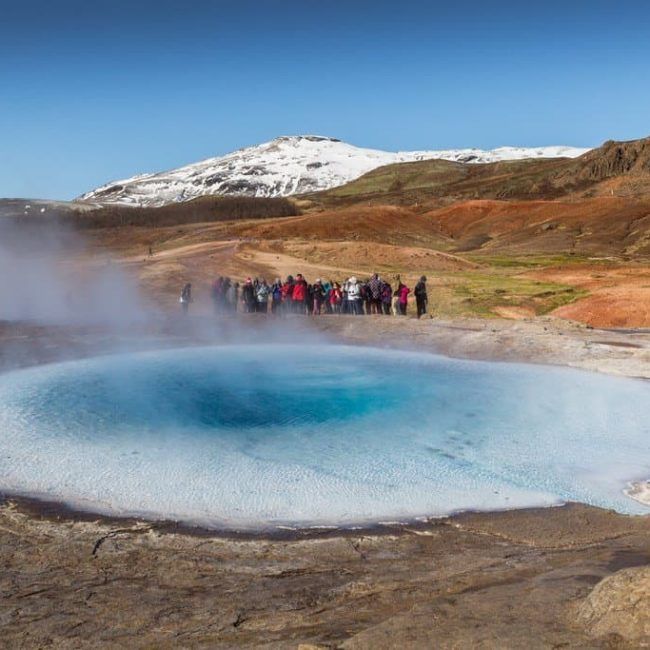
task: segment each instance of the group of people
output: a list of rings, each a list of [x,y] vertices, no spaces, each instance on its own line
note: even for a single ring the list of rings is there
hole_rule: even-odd
[[[219,314],[234,313],[240,310],[249,313],[266,313],[270,310],[274,314],[301,314],[305,315],[338,314],[362,315],[366,314],[399,315],[406,316],[411,289],[397,276],[392,284],[375,273],[371,278],[361,281],[354,276],[343,282],[315,280],[311,285],[301,274],[288,276],[284,282],[278,277],[271,285],[263,278],[247,278],[242,284],[227,277],[218,277],[212,284],[211,295],[215,310]],[[428,298],[426,284],[427,278],[422,276],[413,290],[418,318],[427,313]],[[183,311],[187,312],[192,299],[191,284],[187,283],[181,292],[180,301]]]

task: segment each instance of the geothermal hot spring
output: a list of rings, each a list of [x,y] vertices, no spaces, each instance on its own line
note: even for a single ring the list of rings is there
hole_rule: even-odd
[[[355,525],[447,514],[464,509],[504,509],[578,501],[629,513],[649,513],[649,508],[624,494],[628,481],[650,477],[650,385],[645,382],[553,367],[454,360],[432,355],[354,347],[310,345],[256,345],[192,348],[98,357],[16,371],[0,376],[0,488],[106,513],[171,518],[215,527],[260,529],[275,526]]]

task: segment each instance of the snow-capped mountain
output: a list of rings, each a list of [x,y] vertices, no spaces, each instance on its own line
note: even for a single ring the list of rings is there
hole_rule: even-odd
[[[467,149],[438,151],[390,152],[356,147],[333,138],[314,136],[284,136],[263,144],[242,149],[221,157],[212,158],[165,172],[144,174],[106,184],[79,197],[78,201],[91,201],[104,204],[113,203],[144,206],[157,206],[189,200],[204,195],[231,195],[266,197],[287,196],[332,188],[346,183],[378,167],[394,163],[431,159],[442,159],[466,163],[482,163],[530,158],[561,157],[577,157],[589,149],[561,146],[532,148],[502,147],[493,150]]]

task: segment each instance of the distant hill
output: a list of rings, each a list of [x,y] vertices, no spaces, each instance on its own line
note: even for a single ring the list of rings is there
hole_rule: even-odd
[[[285,198],[223,197],[199,197],[199,198],[180,204],[173,204],[156,208],[146,208],[134,206],[110,205],[105,206],[97,204],[73,202],[57,202],[23,199],[0,199],[0,233],[3,226],[18,224],[31,227],[39,225],[66,224],[78,229],[100,228],[110,228],[122,226],[136,226],[159,227],[193,223],[206,223],[218,221],[233,221],[249,219],[263,219],[293,216],[301,213],[293,202]]]
[[[650,138],[625,142],[610,141],[576,158],[534,159],[477,164],[468,164],[439,160],[428,160],[390,165],[376,169],[343,186],[301,197],[313,203],[328,208],[343,207],[359,203],[374,204],[441,206],[468,199],[522,200],[546,200],[568,197],[577,199],[611,195],[630,197],[639,197],[650,194]]]
[[[0,220],[16,220],[21,219],[30,220],[43,219],[50,220],[53,218],[63,217],[75,213],[86,213],[100,206],[91,203],[81,204],[73,202],[38,199],[14,198],[4,198],[0,200]]]

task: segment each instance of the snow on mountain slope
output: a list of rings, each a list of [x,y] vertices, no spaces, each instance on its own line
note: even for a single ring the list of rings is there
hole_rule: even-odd
[[[332,188],[346,183],[378,167],[394,163],[430,159],[444,159],[457,162],[480,163],[542,157],[576,157],[589,150],[579,148],[558,146],[533,148],[503,147],[489,151],[470,149],[440,151],[390,152],[356,147],[336,139],[317,136],[285,136],[263,144],[242,149],[221,157],[213,158],[165,172],[141,175],[109,183],[83,195],[76,200],[144,206],[157,206],[189,200],[204,195],[230,195],[268,197],[287,196]]]

